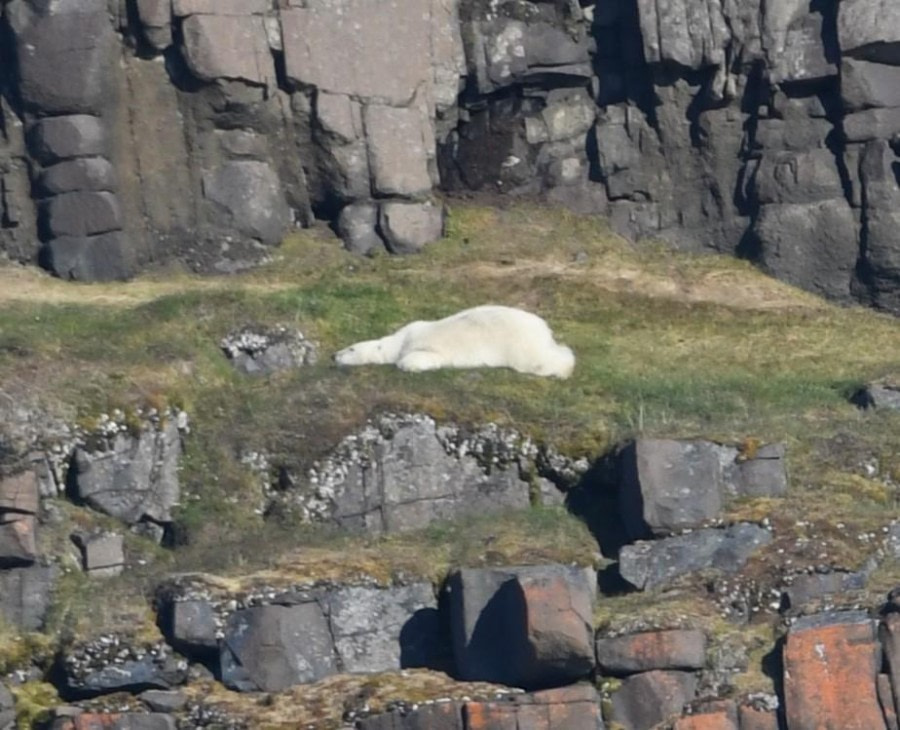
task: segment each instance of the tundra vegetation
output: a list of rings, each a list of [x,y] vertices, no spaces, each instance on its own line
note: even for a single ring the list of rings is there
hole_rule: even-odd
[[[564,454],[595,459],[629,436],[698,437],[735,443],[785,442],[791,486],[784,500],[743,500],[729,504],[726,519],[770,519],[787,545],[819,539],[823,563],[853,570],[864,557],[859,536],[879,532],[897,506],[900,471],[900,413],[858,410],[848,398],[861,383],[900,375],[900,329],[895,318],[862,307],[840,307],[762,275],[748,263],[729,258],[676,253],[651,241],[632,245],[611,232],[605,222],[529,204],[490,209],[459,203],[451,209],[449,237],[416,256],[361,258],[345,252],[327,228],[315,228],[295,234],[258,270],[218,278],[163,270],[124,284],[71,284],[16,265],[0,266],[0,383],[8,396],[36,398],[44,409],[70,422],[89,424],[104,412],[176,405],[192,416],[182,471],[182,503],[177,512],[174,550],[127,533],[127,550],[142,559],[104,585],[104,602],[97,604],[95,587],[73,569],[64,576],[54,599],[47,638],[0,629],[0,670],[9,671],[30,656],[50,658],[61,643],[124,625],[156,633],[148,601],[161,576],[176,571],[203,571],[234,585],[264,576],[270,581],[369,575],[382,582],[399,573],[438,580],[454,567],[558,562],[603,565],[606,560],[585,525],[561,508],[542,507],[494,517],[436,524],[416,533],[367,537],[260,515],[261,482],[241,456],[262,452],[309,466],[373,413],[397,411],[427,412],[440,422],[497,422],[554,445]],[[414,319],[436,319],[483,302],[517,306],[541,315],[577,357],[575,373],[566,381],[520,375],[508,370],[453,370],[411,374],[389,367],[336,368],[330,354],[351,343],[385,334]],[[263,378],[249,378],[229,366],[218,345],[224,335],[248,323],[295,326],[319,346],[321,356],[315,365]],[[597,626],[656,611],[706,615],[715,631],[745,631],[754,661],[739,685],[748,690],[770,686],[761,669],[762,655],[771,649],[771,627],[760,623],[740,630],[718,620],[699,592],[686,590],[659,604],[655,592],[607,597],[598,603]],[[65,554],[72,529],[105,524],[112,519],[61,501],[55,526],[42,530],[43,552]],[[900,564],[887,559],[868,582],[872,606],[900,580]],[[340,711],[309,687],[286,692],[327,718]],[[50,701],[45,684],[36,684],[27,706]],[[337,680],[370,685],[369,696],[380,697],[375,677]],[[396,676],[387,683],[396,698],[405,695]],[[405,697],[416,682],[432,686],[413,672]],[[277,716],[277,705],[252,710]]]

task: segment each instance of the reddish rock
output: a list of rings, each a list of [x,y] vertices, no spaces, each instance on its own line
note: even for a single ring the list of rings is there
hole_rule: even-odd
[[[468,702],[464,707],[463,714],[466,730],[517,730],[518,726],[517,715],[517,707],[511,703],[485,702]]]
[[[598,666],[607,674],[628,674],[657,669],[699,669],[705,667],[706,653],[706,638],[703,632],[698,630],[666,630],[645,632],[618,637],[598,639],[596,643],[596,651]]]
[[[890,676],[887,674],[879,674],[877,680],[877,692],[879,700],[888,730],[900,730],[900,726],[897,715]]]
[[[91,713],[87,712],[71,718],[66,718],[60,723],[59,721],[55,722],[53,726],[54,730],[114,730],[117,726],[122,716],[118,714]]]
[[[687,672],[654,670],[649,672],[633,675],[624,680],[621,687],[612,697],[612,719],[628,730],[648,730],[670,718],[680,716],[685,705],[694,699],[697,683],[696,675]]]
[[[787,723],[790,730],[885,730],[886,726],[877,695],[876,679],[881,657],[873,621],[862,611],[811,616],[798,620],[791,629],[784,650],[784,689]]]
[[[758,709],[751,706],[741,706],[738,711],[740,730],[779,730],[777,714],[775,711],[771,710]]]
[[[0,567],[18,567],[30,565],[35,561],[37,555],[35,529],[36,531],[36,520],[34,516],[14,513],[0,513]]]
[[[33,471],[29,471],[0,479],[0,512],[7,511],[29,514],[36,514],[39,506],[39,486],[37,478]]]

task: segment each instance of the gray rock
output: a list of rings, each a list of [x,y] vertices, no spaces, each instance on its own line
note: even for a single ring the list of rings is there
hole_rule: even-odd
[[[430,583],[419,583],[387,589],[361,587],[346,587],[337,589],[328,595],[328,611],[334,645],[342,671],[370,673],[395,670],[411,667],[433,666],[441,653],[441,628],[437,610],[437,603]]]
[[[176,712],[183,708],[187,701],[187,696],[182,692],[175,690],[148,690],[143,692],[139,695],[139,699],[150,709],[154,712],[163,713]]]
[[[331,0],[326,2],[284,9],[280,14],[284,42],[286,75],[290,82],[332,93],[371,99],[398,106],[408,104],[417,89],[431,81],[431,29],[430,12],[424,12],[420,0],[398,0],[387,6],[379,0]]]
[[[218,645],[218,625],[215,613],[211,604],[204,600],[181,600],[170,603],[168,610],[168,637],[172,644],[178,648],[190,653],[202,653],[206,650],[216,649]]]
[[[100,713],[84,712],[79,712],[77,721],[78,727],[93,728],[101,727],[105,730],[177,730],[177,723],[173,716],[163,713],[149,713],[127,712],[113,714],[105,712]],[[49,730],[69,730],[73,727],[71,717],[64,714],[58,716],[49,727]]]
[[[39,507],[39,485],[37,475],[33,469],[4,477],[0,477],[0,516],[4,513],[36,514]]]
[[[119,231],[94,236],[62,236],[49,241],[42,252],[44,265],[53,273],[63,279],[87,282],[125,280],[137,273],[134,253],[125,235]]]
[[[67,692],[81,696],[95,696],[123,691],[134,692],[150,689],[162,689],[167,690],[184,683],[187,676],[187,663],[172,653],[163,642],[148,648],[138,644],[125,637],[108,636],[91,643],[68,648],[61,658],[59,664],[63,673],[62,680]]]
[[[722,505],[721,500],[722,480],[718,456],[712,443],[700,441],[679,441],[640,438],[625,447],[620,456],[620,510],[627,532],[633,539],[655,534],[666,534],[676,530],[698,526],[719,516]]]
[[[461,679],[487,681],[529,688],[558,686],[570,683],[586,675],[594,666],[594,649],[592,645],[592,615],[596,592],[596,575],[592,570],[556,565],[499,569],[461,569],[451,576],[448,582],[450,621],[457,672]]]
[[[851,281],[859,255],[857,223],[853,212],[845,198],[815,203],[762,206],[752,228],[751,234],[759,247],[761,267],[768,273],[784,281],[825,296],[845,300],[849,298]]]
[[[0,570],[0,617],[10,624],[19,628],[23,631],[38,631],[42,628],[59,572],[57,567],[52,565],[48,566],[35,565],[29,567]]]
[[[730,495],[746,497],[780,497],[786,494],[788,486],[788,479],[785,458],[785,444],[766,444],[760,446],[751,454],[734,449],[723,447],[720,453],[723,460],[724,487]]]
[[[771,68],[771,81],[778,83],[817,80],[836,75],[837,71],[835,64],[828,59],[823,41],[823,17],[818,13],[806,13],[798,15],[778,36],[781,43],[767,49]]]
[[[218,206],[229,216],[231,224],[240,231],[268,245],[279,244],[291,224],[290,210],[286,202],[278,175],[267,163],[253,160],[233,160],[205,173],[203,179],[204,196]]]
[[[870,109],[850,114],[845,116],[843,126],[844,137],[847,142],[865,142],[870,140],[889,139],[900,133],[900,108],[889,108],[885,109]]]
[[[595,105],[585,92],[576,89],[576,91],[550,104],[537,115],[525,118],[526,139],[532,144],[547,142],[555,142],[575,138],[583,138],[594,125],[597,110]]]
[[[239,370],[249,375],[265,375],[313,364],[317,361],[318,355],[316,346],[305,338],[301,332],[281,325],[270,328],[258,328],[248,326],[231,333],[220,342],[220,346],[234,366]]]
[[[117,197],[111,192],[73,192],[55,196],[43,203],[41,209],[45,219],[45,227],[51,239],[66,236],[77,237],[85,237],[120,230],[122,226],[122,217]]]
[[[384,249],[384,242],[376,231],[378,220],[378,208],[375,203],[367,202],[351,203],[344,207],[338,217],[337,224],[337,231],[346,249],[356,254],[368,254]]]
[[[835,129],[827,119],[808,118],[788,120],[787,119],[759,119],[755,136],[755,142],[757,146],[766,150],[773,150],[806,151],[813,148],[824,147],[826,138]]]
[[[889,410],[900,410],[900,386],[896,386],[890,383],[872,383],[859,390],[852,396],[851,400],[857,405],[862,408],[879,408]]]
[[[611,719],[626,730],[648,730],[667,720],[681,715],[685,704],[694,699],[698,680],[694,674],[686,672],[670,671],[651,671],[631,676],[624,680],[621,686],[612,697]]]
[[[101,533],[89,535],[78,535],[72,536],[82,553],[82,568],[93,577],[112,577],[121,573],[125,565],[124,540],[122,534],[112,533]]]
[[[36,521],[33,515],[0,512],[0,569],[5,568],[26,566],[33,564],[38,556],[36,544]]]
[[[263,15],[271,9],[268,0],[172,0],[172,11],[176,16],[181,17],[197,14],[238,16]]]
[[[637,4],[645,59],[649,64],[670,61],[692,69],[722,64],[725,59],[725,50],[730,34],[719,2],[697,3],[686,0],[638,0]]]
[[[35,158],[43,164],[47,165],[58,161],[76,157],[104,156],[107,152],[107,135],[102,122],[98,117],[82,114],[41,119],[33,125],[29,133],[30,149]]]
[[[291,606],[270,605],[254,607],[237,611],[229,618],[221,646],[220,661],[222,681],[228,688],[240,691],[279,691],[295,684],[315,681],[338,671],[328,620],[320,605],[315,601]]]
[[[276,82],[273,58],[269,48],[265,24],[262,17],[196,14],[188,16],[182,23],[181,28],[185,61],[193,74],[200,80],[232,79],[265,86],[274,86]]]
[[[98,439],[95,448],[78,447],[75,452],[72,466],[75,491],[78,498],[93,507],[133,525],[143,518],[162,523],[171,521],[171,510],[179,501],[178,460],[181,453],[180,435],[175,419],[169,419],[157,427],[145,426],[138,435],[121,432],[109,439],[105,438]]]
[[[376,533],[419,529],[438,519],[528,507],[530,484],[519,476],[519,460],[537,449],[519,434],[506,434],[492,430],[471,437],[449,427],[438,428],[433,419],[423,416],[385,416],[369,425],[362,433],[351,435],[338,446],[330,458],[314,466],[308,476],[310,490],[290,496],[307,520],[332,521],[344,528]]]
[[[6,686],[2,683],[0,683],[0,710],[7,710],[13,708],[15,703],[15,698]]]
[[[434,242],[441,238],[444,232],[445,211],[442,205],[428,201],[423,203],[387,202],[381,204],[379,212],[379,230],[389,251],[399,254],[417,253],[426,245]]]
[[[136,0],[138,16],[140,20],[142,31],[147,42],[157,50],[162,50],[171,45],[173,39],[171,26],[172,14],[172,0]]]
[[[101,0],[89,0],[85,2],[36,3],[25,0],[13,0],[4,13],[13,32],[19,82],[18,91],[27,106],[40,110],[43,114],[98,113],[109,103],[108,94],[117,51],[116,41],[108,15],[106,3]]]
[[[641,541],[622,547],[619,553],[619,571],[624,579],[640,590],[647,590],[669,583],[679,577],[696,571],[712,569],[732,573],[739,570],[756,550],[772,541],[772,534],[763,528],[747,523],[740,523],[724,529],[700,529],[686,534],[653,541]]]
[[[896,703],[900,698],[900,614],[893,612],[884,616],[878,627],[878,637],[884,653],[884,658],[890,675],[894,701]]]
[[[414,198],[425,196],[430,191],[432,182],[428,169],[428,151],[433,145],[434,134],[427,118],[415,107],[399,108],[377,104],[371,104],[365,107],[364,120],[368,145],[373,192],[379,196],[397,196]]]
[[[837,28],[841,50],[843,54],[872,61],[900,65],[900,8],[890,0],[843,0],[839,6]]]
[[[803,574],[792,577],[789,584],[784,589],[782,595],[782,611],[800,611],[805,606],[824,597],[849,591],[858,591],[864,589],[868,578],[867,571],[850,572],[835,571],[827,573]]]
[[[834,154],[828,149],[821,148],[800,152],[778,152],[764,155],[754,178],[754,190],[756,198],[760,204],[781,203],[810,203],[843,197],[843,186]]]
[[[59,163],[43,170],[37,180],[37,185],[41,192],[47,195],[57,195],[63,193],[82,191],[114,191],[116,187],[116,181],[114,169],[107,159],[99,157],[70,160]]]
[[[856,111],[874,107],[900,107],[900,67],[896,66],[870,62],[847,57],[842,60],[841,73],[841,94],[847,111]]]
[[[707,642],[705,634],[700,630],[676,629],[663,631],[654,631],[609,638],[598,638],[596,642],[596,651],[598,667],[605,674],[624,675],[653,670],[698,670],[706,666],[706,656]]]

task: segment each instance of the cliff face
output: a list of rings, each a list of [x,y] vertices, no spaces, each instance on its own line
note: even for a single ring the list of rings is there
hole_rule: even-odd
[[[152,261],[180,258],[201,269],[234,270],[257,260],[291,228],[319,217],[332,221],[351,250],[413,251],[441,236],[444,214],[431,197],[434,188],[536,194],[581,211],[609,215],[616,229],[631,236],[658,236],[683,249],[720,251],[752,257],[775,276],[839,300],[859,299],[895,311],[900,310],[898,240],[900,97],[900,8],[891,0],[800,1],[632,0],[529,2],[525,0],[89,0],[9,0],[3,3],[0,247],[13,259],[41,263],[64,278],[124,278]]]

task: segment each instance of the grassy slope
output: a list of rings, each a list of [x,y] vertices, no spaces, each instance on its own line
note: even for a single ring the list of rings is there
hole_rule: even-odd
[[[264,526],[252,510],[260,504],[257,481],[239,464],[239,454],[262,449],[301,465],[311,462],[376,410],[423,409],[440,419],[511,424],[576,455],[596,455],[631,434],[787,441],[793,490],[784,502],[734,504],[733,517],[772,515],[793,541],[798,519],[811,521],[807,544],[797,558],[850,566],[860,556],[858,533],[879,528],[896,510],[894,480],[900,476],[900,415],[859,413],[845,398],[859,382],[900,373],[900,328],[894,318],[857,308],[839,308],[763,276],[741,261],[679,255],[651,245],[633,247],[609,232],[604,223],[534,206],[495,210],[461,206],[452,212],[450,239],[415,257],[362,259],[349,256],[322,229],[295,235],[278,252],[276,261],[252,273],[220,279],[161,274],[126,284],[72,285],[14,267],[0,269],[0,381],[6,391],[39,393],[47,406],[69,418],[91,419],[118,406],[170,402],[185,406],[194,420],[183,476],[186,497],[180,515],[192,542],[173,557],[134,538],[130,545],[151,563],[120,581],[121,604],[138,601],[162,570],[186,569],[235,574],[263,568],[292,578],[369,573],[385,579],[397,571],[437,577],[454,564],[595,558],[596,544],[574,519],[550,511],[432,528],[419,535],[364,541],[293,526]],[[337,371],[330,363],[331,352],[359,339],[380,336],[413,319],[436,318],[485,301],[520,306],[543,315],[579,358],[573,379],[561,382],[496,371],[446,371],[412,376],[384,366]],[[219,339],[233,328],[253,323],[295,325],[321,346],[320,364],[295,373],[255,381],[235,374],[217,349]],[[82,580],[69,576],[54,621],[80,625],[91,604]],[[94,519],[73,511],[58,530]],[[889,585],[896,571],[890,565],[881,570],[879,584]],[[109,609],[108,620],[131,615],[126,607]],[[815,542],[826,534],[827,549]]]

